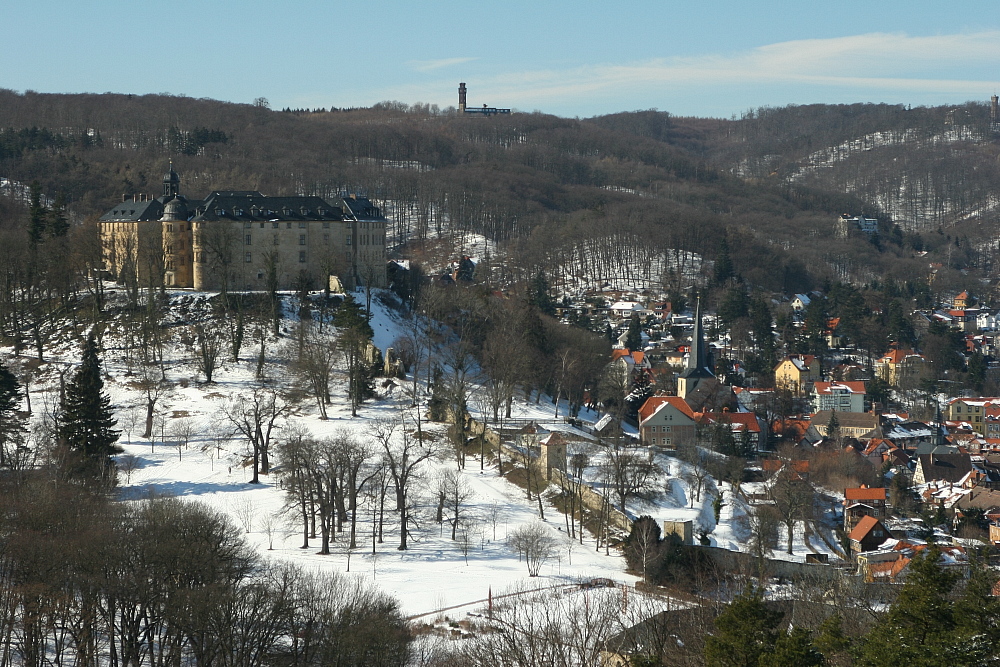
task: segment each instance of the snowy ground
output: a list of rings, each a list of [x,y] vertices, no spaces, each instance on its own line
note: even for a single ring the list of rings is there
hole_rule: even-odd
[[[238,526],[250,525],[247,540],[269,558],[295,562],[309,569],[342,571],[371,580],[400,599],[405,615],[418,615],[487,598],[489,593],[519,587],[537,588],[568,583],[583,578],[604,577],[631,584],[636,579],[624,573],[624,559],[613,550],[609,556],[595,550],[595,541],[587,534],[583,546],[566,536],[563,516],[548,506],[545,522],[558,547],[537,578],[528,578],[526,566],[505,544],[509,531],[538,519],[537,505],[526,500],[524,491],[498,476],[489,461],[482,472],[477,459],[469,458],[463,474],[473,492],[468,505],[470,547],[463,551],[461,541],[451,541],[449,523],[437,524],[428,488],[438,471],[457,467],[447,452],[425,464],[409,550],[400,552],[395,514],[387,506],[384,542],[372,544],[374,519],[369,505],[359,513],[357,549],[347,553],[345,535],[338,535],[331,555],[318,555],[318,538],[306,549],[293,514],[285,511],[279,473],[261,477],[262,484],[251,485],[245,443],[235,438],[218,438],[226,421],[220,410],[227,400],[254,386],[255,350],[245,348],[240,363],[225,363],[211,385],[202,384],[188,352],[181,345],[171,345],[166,365],[171,388],[158,404],[163,428],[154,429],[153,443],[141,438],[144,397],[126,371],[111,330],[105,340],[106,387],[117,410],[125,455],[135,456],[138,464],[132,474],[119,473],[122,499],[142,498],[150,494],[175,496],[202,502],[231,516]],[[747,536],[738,519],[748,509],[724,484],[725,503],[717,526],[712,508],[713,491],[703,490],[698,501],[683,476],[686,464],[671,456],[657,455],[657,462],[664,472],[654,483],[655,494],[648,500],[634,500],[627,508],[632,516],[648,514],[659,520],[691,520],[707,529],[713,546],[745,551]],[[363,405],[357,418],[351,418],[342,381],[337,381],[328,420],[321,420],[312,401],[300,402],[281,427],[303,426],[320,438],[346,429],[362,440],[368,439],[374,420],[398,415],[401,396],[384,396]],[[56,401],[60,371],[66,372],[79,355],[77,343],[65,341],[55,346],[30,387],[36,420],[51,410]],[[592,458],[584,479],[597,480],[602,459],[600,448],[575,429],[559,422],[569,411],[564,401],[555,420],[555,406],[543,397],[540,403],[517,401],[512,418],[533,419],[577,437],[569,452],[584,451]],[[385,350],[400,332],[398,316],[374,299],[372,324],[376,345]],[[774,556],[803,561],[808,551],[830,551],[815,538],[806,546],[801,525],[797,527],[792,556],[784,555],[783,535]],[[186,448],[177,446],[176,426],[187,419],[195,435]],[[285,366],[271,359],[266,372],[281,381]],[[173,300],[190,304],[203,296],[179,290]],[[495,527],[490,519],[494,505],[500,507]],[[443,442],[442,425],[428,425],[431,431],[437,430]],[[600,415],[585,413],[580,417],[593,421]],[[273,341],[269,352],[275,353],[281,344]]]
[[[546,523],[558,547],[553,557],[542,568],[540,577],[529,579],[526,566],[506,544],[507,532],[538,519],[537,505],[527,502],[524,491],[499,477],[491,465],[480,473],[479,461],[470,457],[464,474],[474,493],[468,504],[471,548],[464,553],[459,542],[450,540],[450,524],[434,522],[432,500],[425,490],[439,470],[457,467],[449,453],[426,463],[422,472],[422,507],[417,508],[408,551],[398,551],[399,536],[395,513],[387,506],[384,542],[372,545],[373,517],[367,507],[358,516],[358,548],[347,554],[345,535],[338,535],[331,555],[318,555],[319,539],[311,540],[309,549],[302,549],[302,535],[293,517],[283,510],[285,499],[278,474],[263,476],[261,485],[251,485],[245,444],[237,439],[217,440],[224,419],[220,409],[229,397],[248,391],[254,383],[255,351],[250,342],[240,363],[225,363],[211,385],[200,384],[196,369],[181,346],[172,346],[167,361],[167,375],[172,387],[161,400],[158,410],[165,415],[163,443],[159,426],[154,431],[153,443],[137,437],[142,431],[142,421],[120,439],[126,453],[137,458],[137,468],[128,475],[120,471],[120,493],[124,500],[165,494],[201,502],[230,515],[236,525],[244,525],[246,515],[253,515],[247,540],[269,558],[293,561],[309,569],[347,572],[371,580],[400,599],[405,615],[416,615],[489,597],[489,593],[517,586],[539,588],[598,576],[631,583],[635,579],[624,573],[624,560],[619,554],[598,552],[589,534],[581,546],[562,531],[563,517],[552,507],[546,509]],[[356,418],[352,418],[342,382],[337,380],[328,421],[320,420],[314,404],[304,400],[282,426],[303,425],[319,438],[346,429],[362,440],[369,438],[373,420],[398,414],[400,396],[383,397],[365,404]],[[105,340],[106,387],[117,410],[120,429],[129,422],[129,414],[144,417],[144,398],[115,352],[114,331]],[[79,354],[76,343],[67,342],[54,346],[30,388],[37,419],[56,403],[59,372],[71,368]],[[375,344],[384,350],[400,332],[394,313],[374,301],[372,322]],[[179,437],[170,434],[182,420],[190,420],[195,436],[186,448],[175,445]],[[552,417],[552,403],[540,407],[518,404],[515,417]],[[494,504],[501,506],[495,528],[487,517]],[[277,378],[284,372],[278,363],[268,363],[268,372]],[[171,296],[185,299],[193,293],[178,291]]]

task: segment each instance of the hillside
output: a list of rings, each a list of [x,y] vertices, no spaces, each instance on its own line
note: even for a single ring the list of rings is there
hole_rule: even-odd
[[[952,269],[989,269],[992,255],[983,243],[994,209],[985,186],[994,178],[991,143],[981,130],[982,108],[970,105],[970,121],[945,109],[902,110],[895,107],[797,107],[757,111],[737,121],[676,118],[662,112],[640,112],[580,120],[532,114],[466,119],[446,111],[388,103],[367,109],[294,112],[171,96],[49,95],[1,91],[0,100],[0,162],[0,175],[22,184],[38,180],[49,197],[65,192],[78,219],[101,213],[125,194],[156,193],[168,157],[173,159],[186,191],[199,196],[215,188],[258,189],[269,194],[332,194],[344,190],[364,191],[390,214],[397,253],[439,264],[454,257],[463,231],[488,239],[498,269],[488,279],[505,285],[523,281],[543,267],[563,283],[579,272],[570,258],[605,256],[623,272],[658,266],[652,281],[671,283],[669,256],[684,253],[714,261],[720,235],[729,234],[737,273],[759,288],[791,294],[830,278],[862,283],[889,273],[903,280],[924,280],[929,261],[945,264],[939,277],[945,285]],[[831,220],[842,212],[879,213],[884,232],[880,246],[835,237]],[[954,167],[970,172],[959,192]],[[956,248],[950,245],[953,232],[968,241]],[[914,186],[897,194],[893,188],[903,181]],[[915,250],[929,250],[929,257],[915,259]],[[949,151],[951,161],[938,159],[940,151]]]

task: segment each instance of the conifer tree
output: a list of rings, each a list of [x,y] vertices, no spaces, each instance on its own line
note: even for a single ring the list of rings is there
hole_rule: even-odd
[[[33,181],[29,187],[29,237],[32,244],[36,244],[40,243],[46,230],[47,216],[46,209],[42,202],[41,186],[37,181]]]
[[[821,667],[824,663],[824,656],[818,652],[812,641],[810,632],[803,628],[795,627],[789,634],[780,636],[777,640],[773,652],[762,657],[759,663],[760,667]]]
[[[631,351],[638,351],[642,350],[642,340],[641,336],[642,332],[640,318],[638,313],[633,313],[630,319],[626,340],[626,347]]]
[[[955,610],[949,596],[960,575],[941,566],[939,549],[932,547],[915,555],[908,567],[908,575],[897,600],[890,609],[885,619],[868,634],[860,649],[856,664],[867,667],[883,667],[946,666],[956,664],[977,664],[958,659],[965,641],[956,631]]]
[[[24,428],[18,418],[16,412],[23,394],[21,386],[16,377],[6,366],[0,365],[0,467],[7,465],[6,456],[7,440],[11,434]]]
[[[704,653],[706,667],[757,667],[762,664],[762,657],[771,653],[774,649],[777,639],[776,629],[783,616],[781,612],[771,610],[764,603],[761,590],[751,587],[735,598],[730,605],[715,619],[715,633],[706,639]]]
[[[65,194],[60,192],[57,196],[49,212],[48,231],[52,237],[63,237],[67,235],[70,227],[69,222],[66,216],[66,201]]]
[[[85,466],[95,466],[97,470],[107,470],[111,455],[122,451],[116,445],[120,432],[114,429],[116,422],[113,416],[109,397],[104,390],[95,338],[92,334],[85,343],[81,364],[73,378],[66,388],[59,429],[59,436],[63,444],[81,455]]]
[[[540,310],[544,314],[555,315],[555,304],[549,292],[549,284],[544,272],[540,270],[534,279],[532,280],[529,297],[529,302]]]

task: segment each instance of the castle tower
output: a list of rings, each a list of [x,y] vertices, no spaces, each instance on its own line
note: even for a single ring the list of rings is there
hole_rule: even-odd
[[[193,261],[191,224],[188,220],[187,206],[181,198],[175,196],[166,205],[160,221],[164,253],[164,285],[170,287],[193,288]]]
[[[464,113],[466,109],[467,103],[467,94],[466,85],[463,81],[462,83],[460,83],[458,91],[459,95],[458,107],[459,113]]]
[[[176,197],[179,193],[179,188],[180,180],[178,174],[174,171],[171,160],[168,172],[164,175],[163,182],[163,195],[165,198]]]
[[[686,398],[693,392],[701,381],[715,377],[710,369],[707,357],[702,325],[699,298],[696,304],[693,333],[690,353],[684,370],[677,379],[677,393],[679,397]]]

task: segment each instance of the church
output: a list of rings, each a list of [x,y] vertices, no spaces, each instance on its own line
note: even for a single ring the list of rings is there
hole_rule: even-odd
[[[163,179],[163,195],[156,198],[140,195],[127,196],[99,219],[106,271],[119,283],[201,290],[264,290],[276,285],[279,290],[322,288],[335,275],[348,287],[364,285],[384,287],[386,283],[385,239],[387,221],[380,209],[363,196],[343,195],[333,204],[318,196],[268,196],[256,191],[214,191],[199,201],[180,194],[180,178],[172,164]]]

